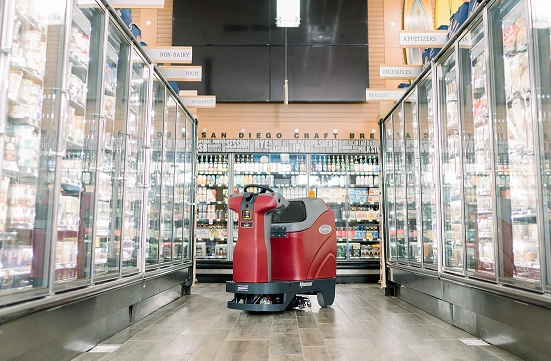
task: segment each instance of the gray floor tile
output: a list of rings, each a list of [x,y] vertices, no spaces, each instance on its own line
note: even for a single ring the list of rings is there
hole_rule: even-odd
[[[296,318],[274,318],[271,329],[272,334],[273,333],[294,334],[298,334],[299,329],[298,326],[298,322]]]
[[[304,346],[325,346],[324,339],[319,329],[317,328],[304,328],[299,330],[300,332],[300,339],[303,347]]]
[[[274,355],[291,354],[301,354],[302,349],[300,338],[296,335],[288,334],[272,334],[270,341],[270,348],[269,353]]]
[[[303,359],[306,361],[331,361],[331,358],[328,351],[326,347],[322,346],[313,346],[311,347],[303,347],[302,351],[303,353]]]
[[[268,360],[269,356],[269,348],[270,340],[227,340],[221,348],[216,358],[216,361],[251,360],[259,361],[264,360]]]

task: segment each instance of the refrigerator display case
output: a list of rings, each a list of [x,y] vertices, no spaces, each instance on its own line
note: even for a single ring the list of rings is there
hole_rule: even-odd
[[[407,259],[406,226],[406,219],[407,215],[405,198],[406,196],[406,182],[404,158],[405,153],[404,138],[404,121],[403,108],[399,108],[392,116],[393,136],[394,147],[393,156],[394,163],[395,199],[395,216],[396,238],[396,258],[403,261]]]
[[[500,248],[500,276],[505,283],[509,279],[530,282],[537,282],[541,280],[539,219],[538,214],[538,186],[541,182],[537,176],[533,114],[528,45],[528,29],[526,8],[526,1],[517,0],[501,1],[489,10],[491,66],[497,72],[501,70],[505,77],[494,76],[490,85],[492,96],[491,104],[494,114],[493,126],[495,163],[496,171],[496,201]]]
[[[162,176],[161,184],[160,225],[161,241],[160,264],[171,262],[173,257],[174,227],[174,215],[175,189],[174,185],[175,175],[175,157],[176,143],[175,136],[177,111],[176,100],[171,94],[167,92],[165,115],[166,122],[164,126],[164,132],[162,133],[163,143],[163,150],[161,162]]]
[[[549,282],[548,267],[541,262],[551,262],[544,252],[549,247],[550,171],[550,122],[548,115],[550,109],[551,81],[547,73],[551,62],[551,16],[545,15],[546,1],[501,0],[489,3],[484,11],[477,12],[453,42],[449,43],[381,123],[384,142],[382,158],[385,162],[384,187],[385,201],[384,224],[388,225],[385,242],[388,246],[387,260],[391,263],[406,263],[405,244],[402,239],[403,229],[407,230],[407,238],[412,236],[411,218],[412,204],[407,206],[408,227],[402,227],[401,212],[403,194],[409,203],[413,194],[420,204],[417,231],[421,233],[422,245],[417,251],[421,254],[413,257],[411,247],[407,249],[409,261],[429,269],[531,289],[539,289]],[[418,127],[419,157],[414,157],[414,169],[419,168],[419,182],[409,180],[408,132],[416,129],[414,110],[408,111],[411,98],[416,96],[418,104]],[[406,174],[406,193],[402,190],[401,174]],[[405,153],[405,163],[399,158]],[[442,259],[438,260],[440,248]]]
[[[198,161],[197,166],[197,222],[196,245],[196,259],[211,259],[226,260],[228,256],[228,210],[227,206],[229,179],[229,155],[225,154],[202,154],[197,157]]]

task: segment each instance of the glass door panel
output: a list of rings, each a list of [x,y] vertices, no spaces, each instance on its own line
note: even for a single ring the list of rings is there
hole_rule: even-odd
[[[7,100],[7,112],[0,114],[2,127],[1,142],[3,149],[3,158],[0,162],[2,175],[0,181],[0,294],[16,291],[29,291],[48,287],[49,265],[48,252],[53,218],[58,215],[54,210],[54,172],[56,165],[58,122],[61,112],[59,107],[60,91],[62,87],[60,74],[64,49],[62,48],[65,25],[65,1],[41,3],[16,2],[13,23],[13,41],[7,50],[11,56],[0,55],[5,61],[10,61],[8,74],[1,74],[3,83],[9,78],[7,99],[1,99],[2,104]]]
[[[176,111],[176,123],[175,144],[175,173],[174,196],[174,233],[173,256],[174,260],[181,260],[183,256],[184,246],[184,240],[183,233],[185,186],[186,135],[186,115],[181,107],[178,104]]]
[[[545,222],[544,231],[545,229],[546,248],[551,247],[551,138],[551,77],[548,70],[551,69],[551,2],[544,0],[537,0],[533,2],[533,19],[535,48],[535,70],[536,88],[538,92],[536,99],[537,99],[539,131],[540,157],[540,171],[542,175],[543,193],[543,201],[541,206],[544,210],[543,214]],[[547,252],[547,268],[548,272],[547,281],[551,285],[551,252]]]
[[[442,178],[444,255],[444,264],[447,270],[454,270],[462,272],[464,262],[462,229],[461,196],[461,179],[462,169],[461,164],[460,143],[457,77],[454,53],[452,53],[443,60],[442,64],[437,67],[440,97],[441,136]]]
[[[421,230],[421,206],[419,183],[420,176],[419,171],[419,130],[417,113],[418,109],[417,92],[413,90],[403,104],[404,109],[405,131],[405,166],[406,180],[407,230],[408,258],[410,262],[420,263],[422,255],[420,238]]]
[[[166,99],[166,90],[163,83],[155,76],[153,77],[152,94],[151,129],[150,131],[151,139],[150,169],[148,195],[148,207],[147,214],[148,228],[145,253],[146,262],[146,266],[153,266],[158,265],[160,257],[159,256],[161,233],[160,220],[161,222],[161,189],[163,154],[163,140]]]
[[[492,102],[494,114],[494,147],[496,174],[497,210],[500,245],[500,276],[506,279],[535,282],[541,281],[540,266],[540,244],[537,214],[537,183],[541,181],[536,178],[536,167],[534,147],[533,115],[531,109],[530,79],[525,1],[511,0],[501,2],[490,10],[490,17],[492,46],[491,51],[492,58],[491,69],[495,71],[491,86],[493,93]]]
[[[198,156],[197,199],[196,197],[197,209],[196,254],[196,259],[215,259],[226,260],[228,256],[228,210],[227,206],[228,194],[229,154],[203,154]],[[234,179],[234,186],[243,188],[243,184],[237,182],[241,175],[236,175]],[[237,217],[234,216],[234,226],[237,227]],[[235,235],[234,243],[236,241],[237,233]]]
[[[195,183],[194,164],[196,163],[195,159],[194,138],[193,120],[190,116],[186,115],[185,129],[185,157],[184,180],[185,184],[183,206],[183,231],[183,259],[191,259],[192,231],[194,226],[193,219],[193,204],[195,201]]]
[[[404,139],[404,117],[402,107],[398,107],[392,116],[393,120],[394,148],[394,166],[395,188],[396,231],[396,255],[398,260],[407,260],[407,246],[406,241],[407,229],[406,216],[407,218],[406,199],[406,182],[404,152],[405,152]]]
[[[385,124],[385,145],[383,161],[384,166],[383,173],[385,176],[385,185],[386,189],[384,203],[385,201],[385,210],[387,222],[386,223],[386,233],[388,241],[388,250],[387,259],[392,260],[396,260],[397,255],[396,230],[395,196],[394,151],[393,122],[392,117],[389,117]]]
[[[265,181],[267,185],[275,191],[281,193],[286,199],[290,199],[303,197],[307,197],[307,183],[308,181],[306,169],[306,155],[290,154],[270,154],[270,171],[266,178],[262,175],[256,180]]]
[[[484,31],[483,23],[479,23],[460,40],[459,56],[462,76],[460,80],[463,148],[463,176],[465,205],[464,210],[467,271],[495,275],[494,241],[493,232],[493,210],[491,144],[491,126],[489,118],[486,73],[487,73]]]
[[[97,151],[98,139],[97,134],[101,80],[98,76],[102,67],[102,45],[105,14],[98,6],[94,7],[79,8],[73,4],[72,11],[71,38],[69,49],[68,74],[68,114],[66,122],[65,157],[60,161],[61,175],[61,189],[58,208],[59,209],[55,264],[55,280],[59,284],[74,280],[90,278],[92,251],[92,239],[95,186],[95,177],[97,165]]]
[[[354,164],[351,164],[347,162],[344,155],[337,155],[318,154],[314,155],[310,155],[310,162],[311,168],[309,182],[310,191],[313,191],[316,197],[324,200],[327,204],[335,213],[335,222],[337,241],[337,260],[344,260],[350,257],[354,257],[355,249],[351,249],[351,244],[347,241],[354,238],[353,230],[349,228],[347,221],[350,217],[350,212],[356,212],[356,205],[349,205],[350,198],[347,193],[347,169],[354,169],[354,166],[359,169],[360,163],[360,158],[354,158]],[[333,171],[334,158],[338,164],[340,158],[340,171]],[[358,257],[361,249],[357,249]]]
[[[123,185],[125,160],[126,123],[128,104],[130,45],[114,23],[110,22],[108,28],[104,70],[103,75],[103,111],[104,119],[102,136],[105,138],[100,143],[100,162],[98,178],[98,205],[96,215],[96,233],[94,271],[95,276],[117,275],[120,271],[123,211]]]
[[[162,167],[161,204],[161,233],[162,243],[161,262],[171,262],[173,258],[174,224],[174,196],[175,158],[176,144],[175,137],[177,110],[176,101],[172,96],[168,96],[166,111],[166,120],[164,136],[164,157]]]
[[[145,165],[145,143],[146,107],[148,99],[147,88],[151,69],[134,48],[132,55],[132,61],[130,85],[130,101],[126,139],[127,158],[124,191],[125,207],[123,225],[123,236],[122,261],[123,269],[136,270],[138,265],[138,258],[142,226],[141,219],[143,209],[143,194],[145,179],[144,169]]]
[[[434,99],[432,81],[431,76],[421,81],[418,87],[419,111],[420,158],[420,173],[422,225],[421,231],[422,237],[422,255],[424,266],[429,267],[436,267],[438,262],[437,214],[437,203],[435,186],[437,173],[435,159],[436,155],[435,150],[435,123],[433,109],[433,103]]]

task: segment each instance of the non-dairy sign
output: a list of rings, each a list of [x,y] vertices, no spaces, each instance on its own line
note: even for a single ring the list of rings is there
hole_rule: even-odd
[[[192,63],[192,47],[150,47],[148,46],[143,48],[150,58],[156,63],[183,63],[188,64]]]

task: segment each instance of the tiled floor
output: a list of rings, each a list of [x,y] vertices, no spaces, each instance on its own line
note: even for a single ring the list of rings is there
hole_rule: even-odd
[[[232,296],[225,293],[225,284],[199,284],[192,289],[192,294],[167,305],[88,352],[80,355],[73,361],[106,360],[127,361],[226,360],[266,360],[275,361],[316,360],[406,360],[410,361],[477,360],[521,360],[495,346],[487,345],[474,337],[395,298],[387,297],[377,284],[338,284],[335,302],[331,308],[319,308],[315,296],[311,296],[312,308],[273,314],[256,314],[227,309],[226,302]]]

